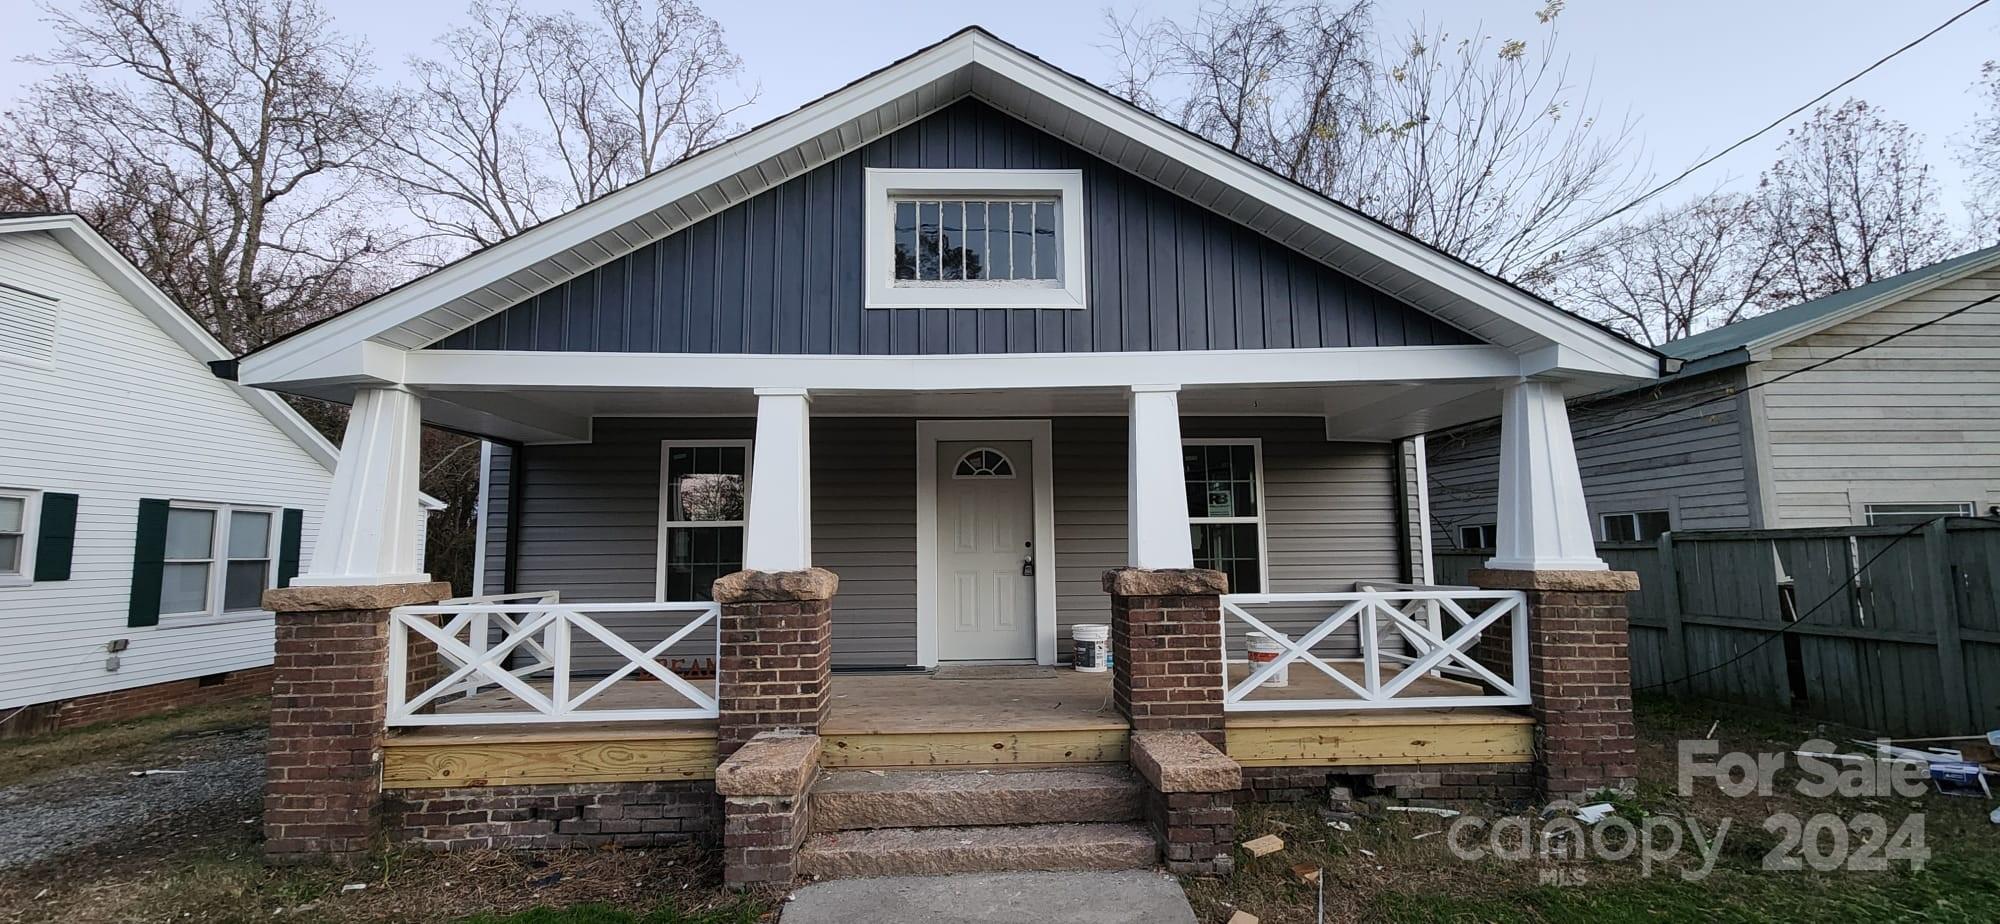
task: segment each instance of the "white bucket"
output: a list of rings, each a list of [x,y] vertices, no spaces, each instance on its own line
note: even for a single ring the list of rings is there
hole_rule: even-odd
[[[1073,665],[1075,670],[1083,672],[1104,672],[1110,668],[1112,660],[1109,643],[1109,626],[1101,624],[1079,624],[1072,627],[1073,653]]]
[[[1268,663],[1276,661],[1283,652],[1282,646],[1275,640],[1260,632],[1251,632],[1246,635],[1246,650],[1250,669],[1253,673]],[[1266,687],[1283,687],[1288,686],[1289,663],[1262,684]]]

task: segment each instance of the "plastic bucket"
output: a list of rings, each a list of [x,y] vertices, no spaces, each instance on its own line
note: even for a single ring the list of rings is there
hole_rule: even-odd
[[[1100,624],[1080,624],[1072,627],[1073,663],[1075,670],[1083,672],[1104,672],[1111,667],[1111,655],[1109,643],[1109,626]]]
[[[1267,664],[1276,661],[1283,652],[1282,646],[1275,640],[1258,631],[1246,634],[1246,650],[1250,669],[1253,673]],[[1268,687],[1288,687],[1288,663],[1261,685]]]

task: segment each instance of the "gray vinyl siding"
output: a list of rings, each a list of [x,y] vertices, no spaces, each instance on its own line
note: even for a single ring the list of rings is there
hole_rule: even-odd
[[[1826,366],[1764,387],[1750,394],[1761,406],[1775,528],[1862,524],[1864,504],[1892,502],[1973,502],[1977,511],[2000,502],[2000,304],[1989,303]],[[1965,277],[1774,349],[1769,360],[1757,364],[1756,375],[1767,381],[1911,328],[2000,291],[2000,269]]]
[[[644,245],[440,341],[448,349],[760,354],[909,354],[1094,352],[1462,344],[1478,342],[1468,334],[1258,234],[1158,188],[982,103],[968,99],[664,239]],[[1084,181],[1088,310],[863,308],[863,180],[865,168],[1081,169]]]
[[[510,509],[510,489],[512,482],[512,460],[516,448],[509,445],[496,443],[491,445],[485,477],[483,501],[487,525],[483,558],[483,582],[481,587],[473,589],[475,594],[499,594],[507,591],[508,535],[505,526]]]
[[[1571,406],[1571,423],[1594,532],[1600,513],[1668,509],[1676,529],[1753,527],[1746,428],[1739,394],[1743,383],[1743,368],[1734,367]],[[1490,424],[1430,435],[1428,460],[1434,548],[1443,552],[1458,548],[1459,526],[1495,523],[1498,474],[1498,426]]]
[[[669,439],[749,439],[755,427],[749,419],[630,419],[600,419],[591,444],[525,448],[518,590],[557,590],[571,602],[628,602],[654,599],[660,442]],[[842,577],[834,622],[834,660],[840,667],[902,665],[916,661],[916,436],[914,419],[817,418],[813,423],[814,561]],[[1399,565],[1394,501],[1395,455],[1389,444],[1327,443],[1317,418],[1186,418],[1187,437],[1262,437],[1269,567],[1272,591],[1348,590],[1356,579],[1396,579]],[[1098,584],[1102,571],[1125,564],[1126,421],[1116,416],[1054,419],[1052,441],[1059,637],[1066,654],[1068,626],[1109,619],[1108,600]],[[489,518],[489,552],[504,540],[505,518]]]

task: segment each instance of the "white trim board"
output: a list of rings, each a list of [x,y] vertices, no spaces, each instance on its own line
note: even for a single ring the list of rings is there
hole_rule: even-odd
[[[962,309],[1005,308],[1041,308],[1082,310],[1087,308],[1087,272],[1085,200],[1081,169],[1034,170],[870,168],[864,170],[864,309],[931,307]],[[1062,270],[1055,286],[997,282],[920,287],[895,283],[892,250],[895,199],[933,196],[943,199],[1040,195],[1053,197],[1060,229],[1059,248]]]
[[[949,441],[1028,441],[1032,445],[1034,492],[1036,662],[1048,666],[1056,664],[1057,631],[1052,443],[1052,426],[1049,419],[1009,420],[918,420],[917,428],[917,658],[919,666],[934,667],[939,663],[936,619],[938,615],[936,472],[938,443]]]

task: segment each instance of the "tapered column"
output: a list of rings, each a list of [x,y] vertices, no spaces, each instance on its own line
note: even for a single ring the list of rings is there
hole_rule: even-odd
[[[360,586],[428,582],[429,575],[420,571],[417,522],[421,410],[420,398],[401,388],[362,388],[356,394],[342,444],[341,453],[308,571],[293,580],[297,586]]]
[[[1128,546],[1130,567],[1144,569],[1188,569],[1193,567],[1177,395],[1178,385],[1132,386],[1129,406],[1128,511]]]
[[[803,571],[811,567],[811,551],[809,398],[803,389],[759,389],[743,567],[749,571],[780,572]]]
[[[1562,392],[1556,383],[1525,381],[1505,387],[1503,394],[1495,556],[1485,563],[1488,569],[1519,571],[1604,571],[1608,566],[1596,555],[1590,521]]]

